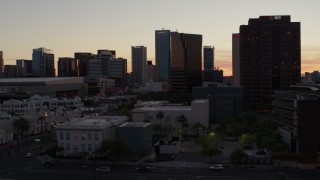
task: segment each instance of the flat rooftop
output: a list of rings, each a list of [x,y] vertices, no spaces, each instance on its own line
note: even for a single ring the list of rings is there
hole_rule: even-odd
[[[26,84],[27,83],[37,83],[54,84],[58,84],[75,83],[83,83],[83,77],[41,77],[37,78],[0,78],[0,85],[22,83]]]
[[[108,128],[112,126],[118,126],[126,122],[127,118],[126,116],[86,116],[88,117],[79,118],[75,118],[68,122],[62,123],[57,126],[57,129],[82,129],[86,130],[87,129],[99,130]]]
[[[120,126],[118,127],[146,127],[152,123],[142,122],[129,122],[124,124],[123,124]]]
[[[147,107],[142,107],[136,108],[131,112],[138,112],[142,111],[140,112],[149,111],[191,111],[191,106],[163,106],[149,107],[145,106]]]

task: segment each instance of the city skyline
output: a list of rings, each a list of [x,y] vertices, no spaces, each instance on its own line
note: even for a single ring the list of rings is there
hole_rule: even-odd
[[[155,62],[155,38],[154,34],[156,30],[167,29],[187,33],[203,35],[203,46],[215,46],[215,66],[219,67],[224,70],[225,75],[232,75],[232,33],[238,33],[240,25],[247,24],[249,18],[267,15],[290,15],[293,22],[301,22],[301,56],[302,68],[301,73],[320,69],[319,62],[320,58],[319,31],[320,26],[315,24],[320,14],[316,14],[320,1],[310,0],[306,3],[301,1],[293,2],[288,0],[259,2],[252,0],[248,0],[236,2],[229,0],[224,1],[212,0],[192,1],[186,0],[166,1],[149,1],[143,0],[131,1],[127,0],[115,1],[89,1],[44,1],[32,0],[24,2],[12,1],[3,2],[0,8],[0,18],[2,25],[0,51],[3,51],[4,65],[15,64],[16,59],[32,59],[32,49],[42,47],[51,49],[55,55],[56,68],[59,57],[73,57],[75,52],[87,52],[94,53],[99,49],[113,49],[117,51],[117,57],[128,59],[128,67],[131,67],[131,46],[140,45],[148,48],[147,58]]]

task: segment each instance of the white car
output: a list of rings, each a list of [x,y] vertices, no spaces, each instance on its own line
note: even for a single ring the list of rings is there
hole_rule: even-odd
[[[111,171],[110,167],[106,166],[102,166],[95,169],[95,170],[99,172],[111,172]]]
[[[25,154],[26,159],[27,158],[31,158],[32,154],[29,152]]]
[[[221,171],[224,170],[224,165],[220,164],[215,164],[211,166],[210,165],[209,170],[217,171]]]

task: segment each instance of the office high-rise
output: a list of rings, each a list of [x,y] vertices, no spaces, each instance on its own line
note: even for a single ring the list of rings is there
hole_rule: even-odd
[[[5,65],[4,68],[4,78],[16,78],[17,76],[17,70],[16,65]]]
[[[0,51],[0,78],[3,77],[4,69],[4,64],[3,57],[3,53],[4,52]]]
[[[58,76],[61,77],[77,77],[78,75],[78,61],[76,59],[68,57],[60,57],[58,61]]]
[[[134,82],[140,85],[144,85],[144,84],[146,80],[146,75],[147,57],[147,48],[143,46],[133,46],[131,47],[132,53],[132,71]]]
[[[214,81],[214,50],[215,50],[213,46],[204,46],[203,51],[204,66],[203,71],[203,81],[207,81],[211,82]]]
[[[100,59],[101,61],[101,65],[102,75],[108,76],[108,71],[109,67],[108,69],[109,60],[113,58],[113,59],[116,58],[116,51],[114,50],[98,50],[97,53],[97,59]]]
[[[86,76],[89,74],[87,73],[88,69],[88,61],[94,58],[94,55],[91,53],[81,52],[78,52],[74,53],[74,58],[77,59],[79,64],[78,63],[79,75],[80,77],[85,76]]]
[[[204,59],[204,70],[210,70],[214,69],[214,50],[215,50],[214,46],[204,46],[203,51],[204,49],[203,53]]]
[[[286,15],[287,16],[260,16],[259,18],[249,19],[248,25],[240,25],[240,84],[244,89],[244,97],[247,102],[254,103],[271,102],[272,98],[272,94],[274,90],[279,90],[288,88],[289,86],[300,82],[301,60],[301,47],[300,26],[300,22],[291,22],[290,16]]]
[[[127,85],[127,59],[121,58],[117,58],[115,59],[111,59],[107,62],[109,62],[108,69],[108,78],[116,80],[115,81],[115,85],[119,87],[126,87]]]
[[[153,65],[151,60],[150,60],[148,61],[147,62],[147,75],[146,82],[154,82],[155,78],[155,65]]]
[[[33,48],[32,61],[32,72],[34,76],[43,77],[55,77],[54,57],[54,55],[50,49],[48,49],[41,47],[42,48],[34,49]]]
[[[202,35],[192,34],[188,34],[175,32],[171,32],[170,39],[170,62],[169,81],[170,91],[183,92],[191,92],[193,86],[202,86]]]
[[[239,33],[236,33],[232,34],[232,64],[233,86],[238,87],[240,87],[240,54]]]
[[[32,60],[18,59],[16,61],[17,77],[26,77],[33,76],[32,73]]]
[[[156,30],[155,33],[155,55],[156,71],[156,75],[155,80],[159,82],[168,82],[169,78],[170,64],[170,34],[171,34],[170,30]]]

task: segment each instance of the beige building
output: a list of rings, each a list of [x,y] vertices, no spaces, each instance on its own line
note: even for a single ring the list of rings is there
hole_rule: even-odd
[[[67,156],[74,155],[78,155],[82,152],[87,152],[92,155],[100,148],[102,141],[108,139],[112,139],[116,137],[116,128],[121,125],[127,121],[127,116],[88,116],[81,118],[75,118],[68,122],[63,123],[57,125],[56,129],[56,133],[58,144],[58,146],[63,148],[63,155]]]
[[[189,127],[191,127],[198,122],[207,127],[209,126],[209,101],[206,99],[199,100],[194,100],[191,104],[191,106],[175,105],[171,105],[164,102],[148,102],[140,103],[140,105],[135,108],[132,112],[133,122],[139,122],[148,121],[154,124],[161,123],[157,117],[157,113],[161,111],[164,115],[164,118],[162,120],[162,125],[169,125],[173,128],[176,129],[180,127],[180,123],[178,121],[179,116],[184,115],[188,119]]]

